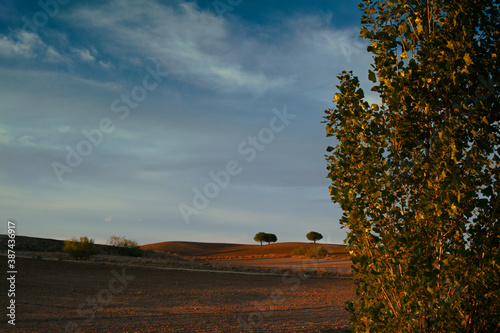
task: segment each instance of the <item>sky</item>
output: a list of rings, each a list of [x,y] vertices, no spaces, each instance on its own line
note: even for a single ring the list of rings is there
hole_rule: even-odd
[[[324,109],[332,108],[338,74],[343,70],[353,70],[365,86],[372,57],[366,51],[367,42],[359,38],[361,12],[352,0],[264,1],[257,0],[137,1],[3,0],[0,7],[0,219],[17,221],[17,235],[60,239],[87,236],[102,244],[112,235],[124,236],[144,244],[166,241],[197,241],[253,244],[253,235],[262,231],[276,234],[279,242],[307,241],[305,236],[310,230],[323,234],[323,242],[343,243],[347,232],[338,225],[343,211],[329,197],[325,155],[327,146],[336,144],[334,139],[325,137]]]

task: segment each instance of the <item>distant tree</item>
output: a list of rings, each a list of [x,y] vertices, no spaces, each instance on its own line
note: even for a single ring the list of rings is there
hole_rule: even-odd
[[[259,232],[254,236],[254,240],[257,242],[260,242],[261,247],[262,246],[262,242],[266,242],[269,244],[273,243],[277,241],[277,237],[276,235],[271,233]]]
[[[139,246],[137,242],[134,240],[130,240],[125,238],[125,236],[119,237],[121,236],[110,236],[107,242],[109,245],[121,247],[129,247],[127,248],[133,247],[137,247]]]
[[[62,250],[70,254],[72,258],[79,259],[87,259],[91,256],[98,253],[98,251],[94,245],[94,240],[84,236],[79,239],[73,238],[69,240],[64,241],[64,246]]]
[[[267,234],[263,232],[258,232],[254,237],[254,241],[259,242],[260,242],[261,247],[262,246],[262,242],[267,241],[266,238],[267,240]]]
[[[321,234],[314,231],[311,231],[306,235],[307,239],[314,242],[315,243],[323,238],[323,236]]]
[[[137,241],[128,239],[124,236],[120,237],[121,236],[110,236],[107,243],[110,245],[115,246],[120,248],[118,252],[122,255],[137,257],[142,256],[143,252],[139,247],[139,245]]]
[[[267,238],[269,239],[265,240],[270,244],[271,243],[275,243],[277,240],[277,236],[275,234],[269,233],[268,235],[267,233]]]

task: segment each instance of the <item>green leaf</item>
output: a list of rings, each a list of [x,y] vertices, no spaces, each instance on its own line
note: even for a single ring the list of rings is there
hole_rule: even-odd
[[[377,79],[375,73],[370,70],[369,69],[368,74],[369,72],[368,79],[371,81],[375,83],[377,82]]]

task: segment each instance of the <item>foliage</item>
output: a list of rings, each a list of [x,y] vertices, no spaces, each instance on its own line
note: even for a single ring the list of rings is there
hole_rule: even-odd
[[[139,248],[139,244],[134,240],[130,240],[125,237],[126,236],[119,237],[121,236],[110,236],[108,240],[108,244],[114,246],[119,247],[119,254],[128,256],[139,257],[143,255],[143,251]]]
[[[266,238],[266,242],[268,242],[268,244],[277,242],[277,236],[275,234],[269,233],[268,233]]]
[[[262,247],[262,242],[267,242],[268,244],[273,243],[277,241],[277,236],[274,234],[270,233],[258,232],[254,237],[254,241],[259,242]]]
[[[325,257],[327,253],[327,250],[320,246],[309,247],[301,246],[292,250],[290,253],[293,256],[306,256],[306,257],[319,259]]]
[[[261,247],[262,246],[262,242],[266,241],[266,238],[267,234],[263,232],[258,232],[254,237],[254,241],[259,242],[260,242]]]
[[[336,109],[326,110],[327,136],[338,139],[336,147],[327,147],[328,176],[333,181],[329,191],[333,201],[339,203],[344,212],[340,222],[349,229],[347,239],[353,258],[357,295],[355,301],[348,304],[355,330],[366,332],[500,332],[498,321],[500,317],[500,223],[500,163],[499,130],[500,112],[498,63],[500,10],[496,0],[432,1],[402,0],[376,2],[365,0],[360,7],[363,11],[361,36],[371,42],[367,50],[373,54],[374,63],[367,76],[374,84],[372,90],[380,96],[381,103],[370,105],[365,99],[358,78],[347,71],[338,76],[340,83],[334,98]]]
[[[110,245],[120,247],[129,247],[127,248],[133,247],[137,247],[139,246],[137,242],[137,241],[127,239],[125,236],[119,237],[121,236],[110,236],[107,242]]]
[[[63,251],[69,253],[73,258],[78,259],[87,259],[91,256],[97,254],[98,252],[94,245],[94,240],[84,236],[79,239],[73,238],[69,240],[64,241]]]
[[[323,238],[323,236],[319,233],[312,231],[306,235],[307,239],[314,242],[315,243]]]

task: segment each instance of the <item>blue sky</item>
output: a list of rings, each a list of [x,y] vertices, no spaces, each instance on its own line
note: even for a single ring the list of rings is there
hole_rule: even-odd
[[[64,239],[86,235],[104,243],[110,235],[124,235],[143,244],[173,240],[253,243],[254,234],[261,231],[275,233],[280,241],[306,241],[306,233],[312,230],[322,233],[326,242],[342,243],[346,232],[339,227],[340,208],[329,200],[325,148],[336,143],[324,136],[323,110],[332,107],[337,74],[343,70],[354,70],[365,86],[371,57],[366,51],[366,42],[359,38],[360,14],[355,1],[257,1],[253,0],[181,1],[2,1],[0,16],[0,211],[1,220],[16,219],[20,235]]]

